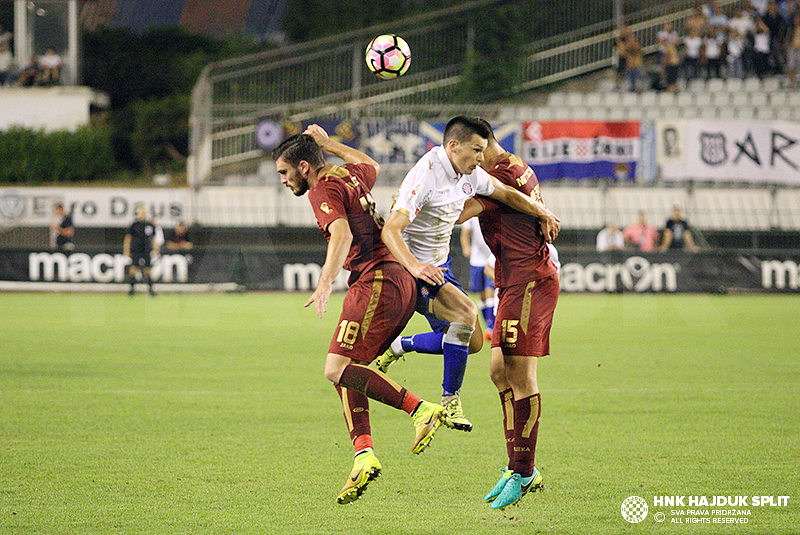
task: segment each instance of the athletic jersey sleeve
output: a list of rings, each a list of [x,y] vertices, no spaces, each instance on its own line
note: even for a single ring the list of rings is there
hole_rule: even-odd
[[[475,189],[477,195],[490,196],[495,190],[495,188],[490,175],[483,168],[477,167],[476,170],[476,182]]]
[[[359,178],[366,187],[366,190],[371,191],[375,184],[377,179],[376,169],[371,165],[363,163],[356,164],[345,164],[343,167],[349,171],[351,175]]]
[[[309,191],[309,200],[311,204],[320,229],[325,233],[330,224],[340,218],[347,217],[346,204],[346,199],[341,189],[341,182],[327,177],[323,179],[322,186]]]
[[[413,221],[422,208],[432,199],[434,180],[425,180],[427,175],[419,170],[424,169],[424,165],[419,165],[426,160],[423,159],[407,174],[399,190],[398,195],[392,207],[391,211],[399,211],[407,216],[410,222]]]

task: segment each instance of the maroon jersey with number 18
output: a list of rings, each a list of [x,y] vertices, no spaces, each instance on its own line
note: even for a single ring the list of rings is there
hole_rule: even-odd
[[[484,197],[479,197],[485,208],[479,217],[481,229],[487,244],[496,258],[495,283],[496,287],[506,287],[541,279],[557,273],[557,268],[551,261],[547,244],[537,219],[529,215],[521,213],[505,205]],[[516,189],[537,201],[542,202],[538,181],[532,169],[518,157],[507,152],[505,157],[489,170],[489,173],[501,182]]]

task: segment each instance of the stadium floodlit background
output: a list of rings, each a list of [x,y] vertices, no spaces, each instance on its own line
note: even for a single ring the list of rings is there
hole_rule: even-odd
[[[600,1],[581,4],[561,0],[344,2],[335,9],[324,0],[17,0],[0,3],[0,42],[14,60],[0,89],[0,465],[0,532],[11,533],[504,533],[516,530],[537,533],[799,533],[800,379],[797,315],[800,267],[800,99],[786,68],[758,76],[682,79],[676,93],[660,89],[658,32],[669,22],[681,38],[697,7],[711,6],[716,27],[727,26],[750,1]],[[562,292],[553,328],[552,355],[540,364],[543,411],[538,461],[547,489],[498,515],[480,502],[504,462],[500,410],[488,373],[488,348],[471,357],[463,398],[476,429],[470,435],[443,431],[420,459],[408,453],[411,423],[388,409],[374,407],[373,431],[385,474],[354,507],[337,507],[334,498],[349,468],[351,449],[335,393],[322,375],[322,362],[338,314],[339,292],[322,321],[302,305],[318,279],[326,248],[305,198],[295,198],[280,184],[268,151],[284,137],[315,123],[379,161],[382,171],[374,196],[385,213],[404,174],[425,151],[439,143],[445,121],[459,113],[479,115],[492,122],[504,147],[522,156],[538,173],[545,202],[561,219]],[[190,250],[166,251],[155,270],[157,297],[125,295],[123,237],[138,204],[147,204],[166,231],[185,221],[195,246]],[[641,210],[660,229],[676,204],[687,217],[702,251],[599,253],[594,238],[607,222],[631,225]],[[362,60],[366,43],[381,32],[402,35],[412,47],[412,69],[398,80],[383,81],[370,74]],[[625,23],[645,52],[644,87],[631,92],[616,78],[618,29]],[[402,384],[430,399],[438,395],[441,362],[413,355],[391,372]],[[75,250],[52,248],[53,207],[60,201],[73,213]],[[26,68],[53,49],[62,59],[57,82]],[[639,524],[627,521],[620,509],[631,495],[643,498],[650,512]],[[747,505],[713,507],[697,498],[747,496]],[[454,235],[455,269],[465,283],[467,266]],[[408,331],[425,328],[416,317]]]

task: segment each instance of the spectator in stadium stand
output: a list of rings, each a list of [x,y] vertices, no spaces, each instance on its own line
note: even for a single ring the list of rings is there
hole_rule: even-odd
[[[304,132],[285,139],[272,153],[281,183],[299,197],[306,193],[321,231],[328,241],[327,255],[315,290],[304,306],[313,305],[320,319],[326,311],[334,280],[344,267],[351,272],[340,318],[329,346],[325,364],[325,377],[332,382],[338,392],[355,453],[353,468],[337,498],[338,504],[350,504],[361,496],[369,483],[380,475],[382,467],[374,453],[370,424],[369,398],[405,412],[413,418],[416,434],[411,453],[418,454],[427,447],[442,422],[444,407],[421,399],[378,370],[368,367],[375,357],[387,348],[394,337],[400,334],[413,314],[416,301],[416,282],[413,276],[401,266],[380,239],[382,221],[370,192],[376,181],[380,165],[363,152],[330,139],[326,131],[317,125],[310,125]],[[346,161],[342,166],[325,163],[323,150]]]
[[[695,8],[693,15],[684,22],[684,31],[686,35],[691,35],[694,31],[697,35],[701,35],[707,23],[707,20],[703,13],[701,5]]]
[[[639,92],[643,90],[644,68],[644,58],[641,46],[635,36],[631,35],[626,46],[626,71],[628,82],[628,90],[634,92]]]
[[[41,73],[39,79],[39,85],[56,85],[60,83],[60,79],[62,60],[60,56],[52,49],[48,49],[45,54],[40,59],[39,64],[41,68]]]
[[[751,38],[753,32],[755,28],[755,21],[751,13],[753,8],[738,8],[735,16],[729,20],[729,26],[732,31],[735,30],[741,37],[743,41],[742,52],[741,56],[743,69],[742,78],[753,72],[753,52]],[[734,38],[731,34],[729,41]]]
[[[67,213],[62,203],[56,203],[54,206],[54,213],[58,219],[51,227],[51,232],[55,239],[53,244],[57,250],[73,250],[75,246],[74,243],[74,227],[71,214]]]
[[[783,17],[780,13],[776,2],[773,0],[768,3],[767,12],[762,17],[763,22],[769,30],[769,71],[773,74],[782,74],[784,70],[784,47],[786,35],[788,27]]]
[[[616,73],[616,83],[618,88],[622,89],[623,85],[627,79],[627,49],[629,41],[634,36],[627,25],[623,24],[619,30],[616,41],[617,62]]]
[[[31,58],[29,63],[19,74],[17,80],[17,85],[24,87],[30,87],[38,85],[39,83],[41,73],[41,69],[37,59],[35,57]]]
[[[177,223],[170,236],[166,244],[167,249],[174,250],[187,250],[192,249],[193,245],[190,239],[186,225],[182,221]]]
[[[678,93],[678,83],[681,60],[676,44],[672,42],[667,42],[664,49],[663,70],[664,88],[668,91],[674,93]]]
[[[663,234],[663,238],[659,250],[663,252],[670,250],[676,251],[681,250],[687,250],[691,252],[697,252],[701,249],[695,244],[688,222],[684,219],[680,207],[674,206],[671,217],[666,222]]]
[[[770,59],[770,38],[769,29],[763,21],[759,19],[756,24],[753,36],[753,61],[755,73],[758,77],[763,79],[769,72],[770,67],[769,63]]]
[[[152,260],[159,255],[159,247],[155,225],[149,219],[146,205],[137,205],[136,210],[136,218],[129,228],[125,236],[123,246],[123,254],[132,260],[128,270],[129,296],[135,293],[136,274],[140,272],[148,286],[148,290],[151,296],[155,296],[151,274]]]
[[[728,19],[724,12],[719,8],[717,0],[708,0],[701,8],[703,14],[708,24],[715,27],[723,27],[728,25]]]
[[[599,252],[620,251],[624,249],[625,243],[624,237],[616,222],[608,222],[605,228],[601,229],[596,238],[596,250]]]
[[[624,229],[623,234],[626,244],[641,252],[655,252],[659,235],[658,230],[651,224],[647,221],[644,211],[638,212],[638,218],[636,223],[629,226]]]
[[[677,46],[680,41],[678,33],[674,30],[671,22],[667,22],[663,24],[662,29],[657,32],[657,39],[659,54],[659,64],[663,64],[666,46],[671,43]]]
[[[10,83],[10,73],[13,62],[13,56],[6,43],[0,41],[0,88]]]
[[[2,25],[1,27],[0,25],[0,44],[4,44],[7,48],[10,47],[10,43],[12,38],[13,38],[13,33],[11,32],[6,32]]]
[[[793,88],[797,88],[797,75],[800,70],[800,11],[794,13],[792,28],[791,26],[789,39],[787,41],[787,66],[790,83]]]
[[[727,78],[735,78],[744,79],[745,75],[744,63],[745,39],[739,31],[730,27],[729,33],[729,37],[726,48],[727,52]]]
[[[701,35],[698,30],[692,29],[689,33],[683,40],[684,49],[683,66],[684,76],[687,82],[699,76],[700,68],[700,62],[703,43]]]
[[[708,26],[703,41],[703,47],[706,64],[706,79],[722,77],[722,67],[723,57],[722,57],[724,42],[724,33],[717,30],[717,28],[712,26]]]

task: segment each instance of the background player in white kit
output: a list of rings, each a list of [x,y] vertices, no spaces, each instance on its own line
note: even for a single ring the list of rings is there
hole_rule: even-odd
[[[484,269],[492,254],[484,239],[477,218],[471,218],[462,224],[460,242],[464,256],[469,259],[470,268],[469,291],[478,293],[478,308],[485,321],[486,329],[483,340],[490,340],[492,330],[494,326],[495,290],[493,281],[484,273]]]
[[[479,167],[491,132],[481,121],[471,117],[457,116],[450,120],[445,127],[442,146],[433,147],[406,175],[382,232],[383,241],[398,260],[418,281],[417,311],[425,315],[434,332],[396,339],[389,350],[377,360],[378,366],[383,372],[395,360],[408,351],[443,354],[444,362],[442,403],[448,414],[444,424],[459,430],[471,431],[472,425],[463,413],[459,392],[463,382],[468,353],[480,350],[484,342],[477,317],[477,307],[460,286],[451,269],[450,242],[453,229],[467,199],[477,194],[492,198],[517,210],[547,221],[557,221],[554,215],[543,205],[496,180]],[[557,225],[544,225],[544,228],[557,228]]]

